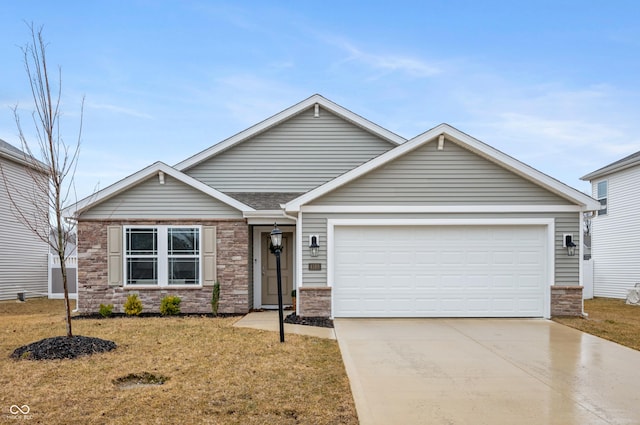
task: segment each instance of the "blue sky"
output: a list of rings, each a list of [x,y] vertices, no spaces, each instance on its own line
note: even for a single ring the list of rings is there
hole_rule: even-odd
[[[18,104],[24,125],[29,123],[32,104],[20,48],[30,40],[25,20],[44,27],[49,64],[62,67],[63,95],[63,134],[68,141],[75,140],[81,99],[85,96],[84,124],[81,156],[76,176],[78,196],[83,197],[159,160],[174,164],[316,93],[408,139],[445,122],[582,191],[589,189],[578,177],[640,149],[640,3],[633,1],[399,1],[391,2],[301,1],[271,2],[163,1],[24,1],[3,2],[0,30],[0,139],[19,146],[11,107]]]

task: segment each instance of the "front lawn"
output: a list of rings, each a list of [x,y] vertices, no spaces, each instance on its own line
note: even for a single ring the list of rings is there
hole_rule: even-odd
[[[640,351],[640,306],[629,305],[625,304],[625,300],[605,298],[595,298],[591,300],[585,300],[584,310],[588,314],[588,318],[554,318],[555,321],[580,330],[618,343]]]
[[[83,319],[73,321],[74,334],[112,340],[118,344],[117,350],[72,360],[18,361],[8,358],[14,349],[31,342],[65,333],[63,300],[29,299],[26,303],[0,302],[0,424],[15,419],[30,419],[31,423],[54,424],[83,423],[104,424],[159,423],[228,424],[358,424],[357,417],[348,381],[336,341],[287,334],[287,342],[280,345],[277,333],[232,327],[237,318],[164,317],[146,318]],[[119,385],[118,379],[133,374],[142,375],[146,373],[169,378],[163,385]],[[30,412],[25,416],[16,410],[10,411],[11,406],[28,406]]]

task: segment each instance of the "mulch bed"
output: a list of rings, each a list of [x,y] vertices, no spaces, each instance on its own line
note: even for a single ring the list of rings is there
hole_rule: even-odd
[[[64,336],[58,336],[44,339],[18,348],[14,350],[10,357],[15,359],[38,360],[71,359],[92,354],[110,351],[117,347],[115,342],[94,337],[74,336],[70,337]]]
[[[330,328],[334,328],[333,320],[327,318],[321,317],[302,317],[298,316],[294,313],[290,313],[284,320],[284,322],[289,324],[304,325],[321,327]]]

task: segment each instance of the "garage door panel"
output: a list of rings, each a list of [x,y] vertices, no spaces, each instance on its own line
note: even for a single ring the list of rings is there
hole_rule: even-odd
[[[543,317],[547,273],[546,256],[546,228],[542,226],[368,226],[346,227],[336,226],[334,233],[334,264],[333,277],[334,317]]]
[[[518,277],[517,284],[518,282],[518,288],[522,290],[528,290],[536,294],[538,290],[542,284],[540,277],[536,274],[526,275],[528,274],[521,273]]]
[[[491,279],[486,275],[471,275],[467,277],[466,281],[468,289],[475,290],[480,290],[485,291],[491,289]]]
[[[486,265],[489,260],[489,254],[485,251],[467,251],[466,263],[481,267]]]
[[[464,255],[463,251],[458,250],[452,251],[454,250],[449,250],[441,252],[440,259],[440,264],[456,265],[460,265],[464,264]]]
[[[415,286],[415,281],[413,275],[396,275],[393,280],[390,281],[389,284],[390,289],[394,290],[411,289]]]
[[[492,289],[499,291],[512,291],[516,289],[518,280],[514,278],[513,274],[512,273],[508,274],[497,274],[492,277],[491,282]]]

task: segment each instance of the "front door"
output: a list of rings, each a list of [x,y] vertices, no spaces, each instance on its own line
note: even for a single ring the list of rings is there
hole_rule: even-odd
[[[269,248],[270,242],[270,234],[265,232],[261,234],[262,280],[262,305],[276,305],[278,304],[276,255],[272,254]],[[283,232],[282,239],[282,251],[280,256],[281,264],[282,294],[283,300],[283,304],[292,304],[292,299],[291,294],[293,287],[293,232]]]

